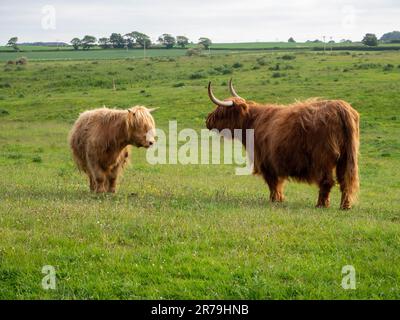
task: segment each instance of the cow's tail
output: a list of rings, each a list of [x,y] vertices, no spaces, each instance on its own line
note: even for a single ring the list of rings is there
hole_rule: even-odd
[[[357,196],[359,188],[358,160],[359,146],[359,114],[347,103],[343,101],[340,103],[339,112],[343,127],[344,137],[342,152],[338,162],[337,171],[337,176],[342,192],[342,197],[341,208],[346,209],[350,208],[352,203],[357,200]]]

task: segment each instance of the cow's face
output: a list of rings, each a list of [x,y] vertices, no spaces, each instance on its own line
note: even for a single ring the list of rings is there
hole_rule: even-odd
[[[232,106],[221,105],[217,105],[216,109],[208,115],[206,122],[206,127],[210,130],[216,129],[220,131],[227,129],[231,130],[232,134],[235,129],[244,129],[244,127],[248,117],[248,106],[245,100],[240,98],[234,97],[224,101],[232,102]]]
[[[236,92],[233,86],[232,79],[229,82],[229,89],[233,97],[222,101],[214,96],[210,82],[208,86],[208,94],[211,101],[216,105],[216,109],[207,116],[206,125],[209,130],[215,129],[220,131],[224,131],[224,135],[228,134],[227,130],[229,130],[232,137],[235,129],[245,129],[248,121],[249,106],[245,99],[241,98]]]
[[[155,134],[156,132],[155,127],[155,123],[151,113],[155,109],[148,109],[144,107],[135,107],[128,110],[128,115],[129,119],[128,124],[129,138],[130,144],[131,144],[137,147],[141,147],[148,148],[152,146],[155,142]]]

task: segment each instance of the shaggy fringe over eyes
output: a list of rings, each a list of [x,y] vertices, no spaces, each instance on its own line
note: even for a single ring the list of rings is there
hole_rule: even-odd
[[[133,115],[132,117],[128,117],[128,126],[130,126],[134,128],[153,128],[155,127],[155,123],[153,118],[150,113],[150,111],[145,107],[141,106],[137,106],[130,109],[129,108],[129,112]]]

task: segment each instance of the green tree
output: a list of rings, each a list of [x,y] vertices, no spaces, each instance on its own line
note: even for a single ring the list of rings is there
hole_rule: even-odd
[[[385,33],[380,39],[381,41],[389,43],[395,43],[399,41],[400,41],[400,31],[392,31],[394,32]]]
[[[164,34],[158,38],[158,42],[163,45],[168,49],[173,48],[176,43],[176,40],[172,35],[168,34]]]
[[[12,47],[15,51],[19,51],[18,44],[17,46],[18,38],[19,37],[13,37],[8,41],[7,46],[8,46]]]
[[[293,37],[290,37],[288,40],[289,43],[296,43],[296,42]]]
[[[151,41],[149,36],[143,33],[136,31],[135,31],[125,35],[132,44],[134,46],[142,47],[143,48],[145,46],[147,48],[151,46]]]
[[[86,35],[81,41],[82,46],[84,50],[88,50],[95,45],[95,44],[97,40],[94,36]]]
[[[183,36],[178,36],[176,37],[177,45],[181,47],[181,48],[185,48],[189,43],[189,39],[187,37]]]
[[[206,50],[208,50],[212,43],[212,42],[209,38],[203,37],[202,36],[199,40],[198,44],[203,46]]]
[[[124,47],[133,48],[135,44],[135,43],[134,39],[129,35],[131,34],[126,34],[123,36],[125,41]]]
[[[121,34],[113,33],[112,33],[110,37],[110,43],[112,44],[113,48],[124,48],[125,44],[125,40]]]
[[[378,46],[378,40],[375,34],[367,33],[364,37],[362,41],[363,44],[367,46]]]
[[[74,49],[74,50],[78,50],[81,45],[82,44],[80,39],[79,38],[75,38],[71,40],[71,43]]]
[[[101,37],[103,38],[100,38],[98,42],[99,42],[100,47],[104,49],[110,48],[111,44],[110,43],[110,39],[106,37]]]

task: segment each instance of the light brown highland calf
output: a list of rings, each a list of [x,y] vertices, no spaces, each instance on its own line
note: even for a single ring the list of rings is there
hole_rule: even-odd
[[[117,181],[125,165],[128,163],[130,154],[130,146],[143,147],[147,148],[154,144],[155,123],[151,113],[154,109],[149,109],[140,106],[136,106],[127,110],[119,110],[104,108],[87,111],[81,114],[70,132],[69,141],[72,151],[74,159],[79,169],[88,175],[90,184],[90,190],[100,193],[107,192],[115,193]]]

